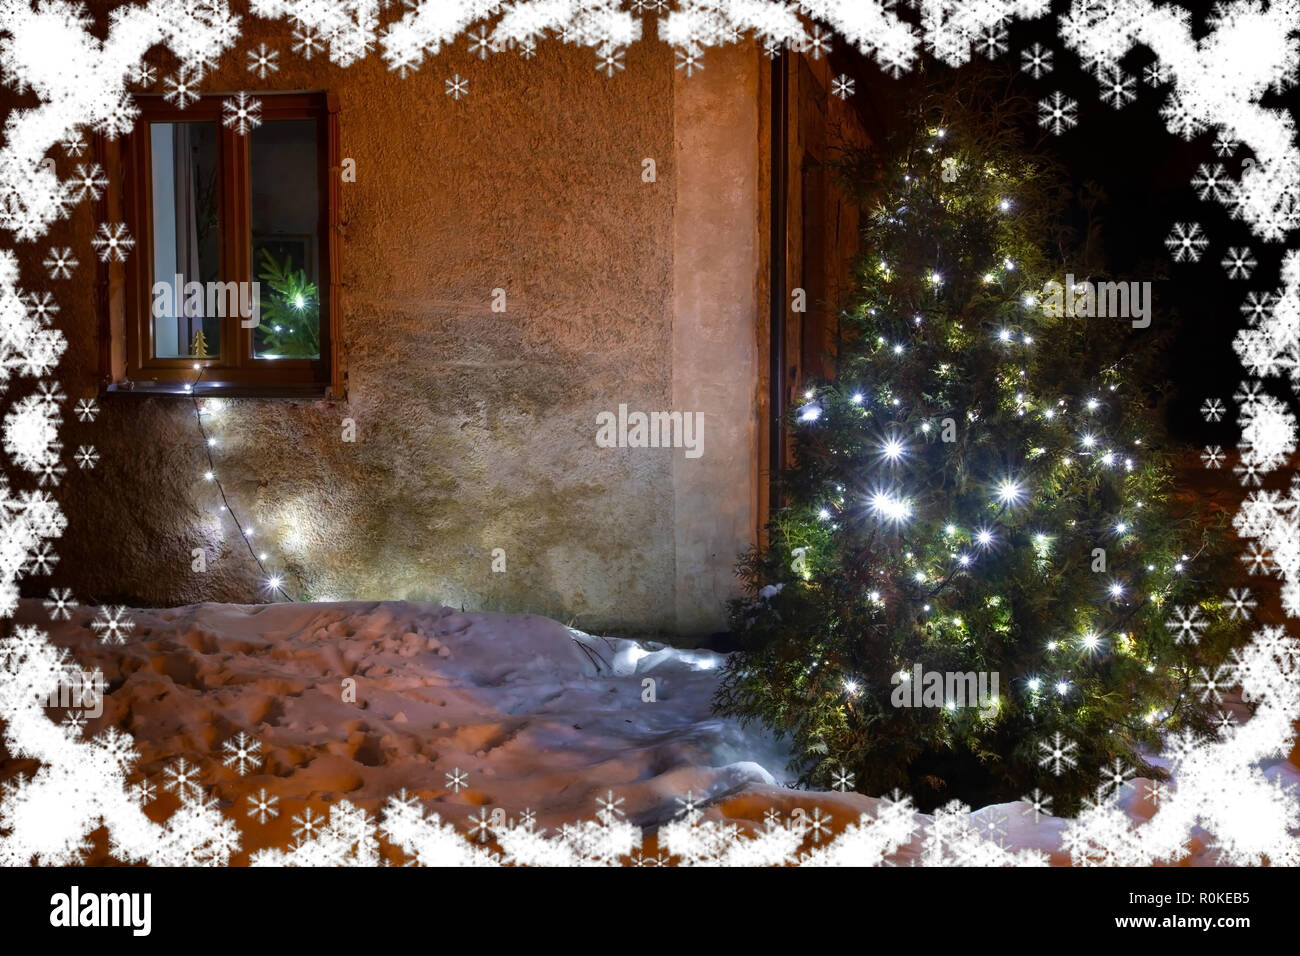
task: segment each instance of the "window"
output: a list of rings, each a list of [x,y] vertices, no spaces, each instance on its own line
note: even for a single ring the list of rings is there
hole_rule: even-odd
[[[268,395],[341,391],[333,343],[337,302],[336,270],[337,160],[336,111],[323,93],[259,94],[261,124],[242,133],[223,125],[222,105],[230,96],[203,96],[181,111],[160,98],[140,97],[141,118],[124,145],[123,216],[137,244],[125,267],[125,378],[143,390],[178,391],[191,384],[200,393]]]

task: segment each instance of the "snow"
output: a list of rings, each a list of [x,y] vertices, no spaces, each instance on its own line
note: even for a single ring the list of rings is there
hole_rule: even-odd
[[[110,609],[134,624],[122,644],[102,643],[95,628],[105,612],[91,606],[66,606],[71,618],[53,620],[40,600],[23,600],[16,623],[38,625],[84,669],[101,668],[108,684],[102,715],[87,722],[82,740],[116,726],[130,733],[141,758],[126,778],[151,801],[152,817],[184,796],[177,814],[199,814],[210,841],[214,805],[242,832],[233,862],[373,865],[383,857],[382,835],[422,862],[483,863],[471,850],[492,837],[510,858],[533,863],[609,863],[657,832],[659,854],[634,857],[651,865],[672,851],[677,863],[767,863],[795,859],[802,842],[804,863],[1070,862],[1061,842],[1069,821],[1035,813],[1030,799],[980,809],[914,814],[906,804],[857,794],[800,790],[788,787],[787,752],[768,732],[713,715],[710,708],[723,655],[651,642],[589,635],[534,614],[464,613],[433,604],[401,602],[235,605],[208,604],[168,609]],[[1143,821],[1155,811],[1149,780],[1129,780],[1117,804],[1124,820]],[[1214,863],[1209,838],[1194,830],[1186,863]],[[1266,776],[1295,784],[1300,768],[1278,763]],[[303,819],[322,821],[304,832]]]

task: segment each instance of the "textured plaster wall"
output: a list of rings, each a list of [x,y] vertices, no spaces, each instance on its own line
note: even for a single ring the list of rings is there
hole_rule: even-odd
[[[210,416],[218,468],[232,502],[296,595],[313,599],[419,599],[477,608],[535,611],[593,629],[698,632],[719,627],[735,554],[752,538],[757,240],[757,56],[752,50],[711,53],[707,71],[682,80],[669,50],[653,40],[630,49],[625,73],[598,75],[591,51],[545,42],[532,62],[504,53],[481,62],[459,44],[402,81],[375,58],[344,70],[290,53],[286,25],[251,21],[239,49],[205,82],[204,91],[332,89],[340,96],[341,155],[356,160],[357,182],[342,185],[342,346],[349,384],[346,402],[231,401]],[[71,471],[56,493],[70,519],[55,575],[25,581],[29,595],[67,585],[80,600],[167,603],[258,600],[261,578],[202,475],[206,464],[187,401],[104,396],[96,423],[66,422],[64,445],[94,444],[102,457],[94,471]],[[85,204],[20,259],[26,286],[54,290],[70,345],[60,373],[70,401],[95,394],[100,380],[92,206]],[[686,462],[681,450],[601,449],[594,444],[595,415],[624,401],[632,408],[706,412],[705,457]],[[39,266],[48,245],[71,245],[82,263],[71,281],[50,283]],[[243,50],[261,41],[281,50],[280,71],[261,81],[245,71]],[[469,79],[469,96],[456,103],[443,89],[453,72]],[[656,159],[657,183],[642,182],[642,159]],[[495,288],[507,290],[507,313],[490,311]],[[193,548],[205,549],[208,571],[191,571]],[[507,572],[492,572],[493,548],[506,550]],[[343,418],[356,421],[356,443],[341,441]]]

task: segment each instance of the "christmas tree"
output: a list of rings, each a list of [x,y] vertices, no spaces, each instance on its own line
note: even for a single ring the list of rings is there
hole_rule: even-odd
[[[1159,775],[1144,760],[1170,728],[1210,734],[1234,628],[1221,604],[1230,554],[1206,519],[1172,494],[1171,457],[1163,447],[1158,369],[1159,327],[1135,328],[1131,319],[1068,316],[1043,292],[1072,273],[1097,281],[1104,270],[1072,258],[1060,167],[1026,150],[1017,101],[968,82],[962,92],[931,86],[916,94],[903,131],[876,153],[844,164],[869,195],[852,303],[842,311],[835,381],[810,384],[792,423],[795,456],[764,546],[741,563],[749,597],[731,604],[732,628],[744,648],[727,666],[716,702],[721,712],[763,722],[788,737],[803,781],[883,794],[898,786],[929,808],[955,798],[977,805],[1046,793],[1059,814],[1134,774]]]

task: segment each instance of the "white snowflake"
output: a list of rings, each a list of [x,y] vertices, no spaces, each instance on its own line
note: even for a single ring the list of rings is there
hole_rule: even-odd
[[[814,60],[819,60],[824,55],[829,56],[832,49],[833,34],[824,31],[820,24],[814,24],[813,31],[809,36],[808,41],[803,47],[802,52],[809,53]]]
[[[1232,470],[1239,478],[1241,484],[1245,486],[1252,486],[1257,487],[1261,485],[1263,480],[1263,475],[1260,463],[1245,455],[1238,464],[1234,465]]]
[[[29,293],[25,300],[25,304],[29,315],[35,318],[44,325],[49,325],[54,315],[59,312],[59,307],[49,292]]]
[[[1200,456],[1206,467],[1210,469],[1219,469],[1225,459],[1222,447],[1217,445],[1211,446],[1207,445],[1204,452]]]
[[[256,818],[260,824],[265,824],[269,818],[278,817],[279,811],[275,808],[279,801],[277,796],[267,794],[265,788],[261,788],[255,797],[251,795],[247,798],[250,805],[246,815]]]
[[[100,457],[98,453],[93,445],[80,445],[74,457],[80,469],[94,468]]]
[[[1051,806],[1054,799],[1049,795],[1043,794],[1039,788],[1035,788],[1030,795],[1020,798],[1029,805],[1022,811],[1022,815],[1033,814],[1035,824],[1039,822],[1041,816],[1051,814]]]
[[[468,777],[467,773],[462,771],[459,767],[455,767],[452,772],[445,774],[446,781],[446,785],[452,788],[454,792],[459,793],[462,788],[468,787]]]
[[[1167,784],[1158,780],[1146,781],[1145,788],[1147,792],[1147,797],[1153,805],[1158,807],[1161,801],[1167,798],[1170,791]]]
[[[598,808],[597,817],[601,822],[612,822],[613,819],[622,818],[625,814],[620,806],[625,802],[623,797],[618,797],[610,790],[605,797],[597,797]]]
[[[1165,240],[1165,244],[1173,255],[1175,262],[1199,262],[1203,251],[1208,245],[1208,239],[1204,236],[1201,226],[1196,223],[1176,223],[1171,233]]]
[[[311,60],[316,52],[324,51],[325,45],[321,38],[313,28],[305,26],[300,26],[294,30],[292,50],[307,60]]]
[[[120,645],[125,643],[126,638],[136,625],[127,613],[127,609],[123,606],[101,607],[95,620],[91,622],[90,626],[100,637],[101,643],[113,645]]]
[[[700,799],[695,797],[693,791],[688,790],[684,797],[674,797],[675,801],[681,809],[675,812],[676,816],[689,818],[699,813],[699,808],[702,802]]]
[[[199,98],[198,85],[201,80],[200,76],[187,69],[182,68],[175,74],[169,76],[164,79],[164,85],[167,91],[164,95],[164,99],[182,111]]]
[[[79,260],[72,254],[72,250],[67,247],[51,247],[48,255],[43,262],[44,267],[48,270],[51,279],[66,279],[71,278],[72,270],[79,266]]]
[[[1117,796],[1128,786],[1129,782],[1135,775],[1135,771],[1117,757],[1112,762],[1101,770],[1101,789],[1109,796],[1113,797]]]
[[[1030,73],[1034,79],[1039,79],[1053,70],[1053,51],[1036,42],[1021,52],[1022,66],[1022,71]]]
[[[1204,418],[1209,422],[1217,422],[1221,420],[1225,412],[1225,407],[1223,401],[1217,398],[1212,398],[1205,401],[1201,406],[1200,410]]]
[[[839,74],[832,82],[832,94],[840,99],[845,100],[850,96],[855,95],[856,84],[856,80],[844,74]]]
[[[486,26],[481,26],[475,31],[471,31],[467,36],[467,40],[471,54],[476,55],[482,60],[486,60],[489,54],[498,51]]]
[[[83,711],[79,710],[70,710],[65,714],[62,724],[69,732],[75,736],[80,734],[84,728],[86,723],[86,717]]]
[[[1235,620],[1239,618],[1245,620],[1250,618],[1252,610],[1257,607],[1258,603],[1253,597],[1249,588],[1230,588],[1226,602],[1230,609],[1230,619]]]
[[[80,157],[87,147],[84,138],[78,133],[74,131],[68,133],[61,143],[63,149],[66,155],[73,158]]]
[[[98,414],[99,410],[97,403],[94,399],[79,399],[73,411],[80,422],[93,422]]]
[[[1158,61],[1143,68],[1143,78],[1145,83],[1153,87],[1164,85],[1169,82],[1169,74],[1165,66]]]
[[[241,91],[234,96],[222,101],[223,125],[242,136],[262,125],[261,110],[261,101]]]
[[[302,813],[292,818],[292,822],[296,825],[293,831],[293,835],[302,840],[311,840],[326,821],[325,817],[315,814],[311,808],[307,806]]]
[[[468,80],[462,77],[458,73],[451,78],[445,80],[445,94],[450,96],[457,101],[468,94]]]
[[[1248,544],[1247,553],[1240,557],[1241,562],[1247,566],[1248,573],[1252,575],[1259,574],[1269,574],[1273,569],[1273,561],[1270,552],[1258,542],[1253,541]]]
[[[47,575],[51,573],[59,561],[59,557],[48,542],[42,542],[29,552],[28,559],[23,566],[24,572],[30,574]]]
[[[1258,264],[1249,247],[1229,247],[1221,264],[1227,271],[1230,279],[1248,279]]]
[[[113,261],[124,262],[136,242],[129,234],[124,223],[100,223],[95,237],[90,242],[96,250],[101,261]]]
[[[175,793],[183,799],[192,799],[200,796],[202,791],[199,776],[200,771],[198,767],[189,763],[184,757],[178,759],[164,769],[164,774],[169,780],[163,785],[167,791]]]
[[[278,64],[279,50],[269,49],[265,43],[259,43],[258,48],[247,50],[247,71],[255,73],[259,79],[265,79],[269,73],[278,72],[279,68]]]
[[[468,818],[471,822],[470,833],[476,835],[480,842],[485,843],[492,837],[492,821],[486,807],[480,807],[477,815],[472,815]]]
[[[51,620],[69,620],[71,616],[71,611],[77,607],[71,590],[67,588],[60,589],[55,588],[50,590],[48,598],[43,603]]]
[[[1241,143],[1221,133],[1216,136],[1213,145],[1214,152],[1221,158],[1229,158],[1234,154],[1240,144]]]
[[[1039,762],[1040,766],[1050,768],[1054,775],[1060,776],[1064,769],[1076,767],[1076,758],[1077,744],[1067,739],[1059,732],[1054,732],[1051,743],[1040,741],[1038,747],[1040,754]]]
[[[1055,135],[1059,135],[1077,125],[1077,101],[1066,97],[1061,91],[1056,91],[1048,98],[1039,101],[1039,126],[1049,130]]]
[[[88,166],[84,164],[77,164],[75,171],[76,175],[72,183],[78,202],[87,198],[98,200],[101,196],[103,191],[108,185],[108,179],[100,165],[95,162]]]
[[[67,467],[59,463],[48,463],[41,468],[39,475],[39,480],[38,484],[43,487],[49,484],[57,486],[61,481],[62,477],[67,474]]]
[[[1119,109],[1127,105],[1136,99],[1136,81],[1118,68],[1104,70],[1100,77],[1102,88],[1101,96],[1103,100],[1115,109]]]
[[[154,801],[157,796],[157,792],[156,785],[146,779],[144,779],[132,785],[131,790],[132,795],[139,805],[143,806]]]
[[[977,49],[987,58],[991,60],[1007,52],[1009,48],[1009,34],[1006,28],[999,24],[982,30],[976,44]]]
[[[1185,97],[1176,92],[1171,94],[1159,111],[1170,131],[1184,139],[1190,141],[1202,132],[1206,126],[1205,121],[1192,108]]]
[[[259,741],[246,735],[242,730],[233,738],[224,742],[222,748],[228,756],[223,759],[223,764],[228,767],[234,767],[238,775],[243,776],[251,769],[256,769],[261,763],[260,751],[262,746]]]
[[[616,73],[625,70],[625,51],[620,48],[609,47],[598,50],[596,54],[596,70],[612,78]]]
[[[1198,164],[1196,173],[1191,180],[1191,184],[1196,191],[1199,198],[1203,200],[1220,200],[1224,198],[1225,192],[1231,185],[1231,179],[1227,176],[1224,166],[1218,163],[1208,164]]]
[[[1215,667],[1213,671],[1203,667],[1199,669],[1200,676],[1192,681],[1190,685],[1205,703],[1220,703],[1224,692],[1231,689],[1232,684],[1231,676],[1222,665]]]
[[[1264,322],[1272,319],[1279,299],[1274,294],[1266,292],[1249,292],[1244,302],[1240,308],[1241,313],[1253,321]]]
[[[142,86],[150,86],[154,84],[156,80],[156,70],[152,65],[146,64],[139,64],[131,71],[131,81],[137,85]]]
[[[842,792],[846,792],[854,788],[855,781],[855,774],[847,771],[844,767],[840,767],[833,777],[833,789]]]
[[[1201,634],[1208,625],[1208,621],[1201,619],[1201,609],[1195,605],[1187,606],[1180,605],[1175,607],[1173,617],[1165,622],[1166,629],[1174,633],[1176,643],[1197,643]]]
[[[677,64],[676,69],[683,70],[687,77],[692,77],[696,71],[704,69],[702,53],[695,50],[676,50]]]

